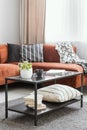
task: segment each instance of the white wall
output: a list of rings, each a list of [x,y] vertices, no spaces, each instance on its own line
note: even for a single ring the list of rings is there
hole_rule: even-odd
[[[76,46],[77,50],[77,52],[78,56],[82,59],[85,59],[87,62],[87,42],[75,41],[71,43]]]
[[[51,42],[62,41],[78,41],[73,43],[77,46],[77,53],[79,56],[80,57],[87,60],[87,0],[47,0],[46,7],[46,21],[45,26],[46,24],[45,31],[45,41],[51,43]]]
[[[20,0],[0,0],[0,43],[4,43],[8,42],[12,43],[15,42],[19,42],[19,38],[20,22],[20,14],[19,16],[20,10]]]

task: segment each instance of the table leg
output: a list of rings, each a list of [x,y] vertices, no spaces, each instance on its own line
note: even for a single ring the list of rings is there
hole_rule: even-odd
[[[6,80],[5,78],[5,118],[8,118],[8,91],[7,93],[8,89],[7,78]]]
[[[81,91],[83,94],[83,74],[81,74]],[[81,107],[83,107],[83,95],[81,95]]]
[[[35,84],[35,95],[34,93],[35,97],[35,122],[34,123],[36,127],[37,125],[37,84]]]
[[[81,109],[83,106],[83,95],[81,95]]]

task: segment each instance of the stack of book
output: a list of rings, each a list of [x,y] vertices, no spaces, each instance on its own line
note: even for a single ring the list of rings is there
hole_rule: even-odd
[[[31,94],[29,95],[25,97],[24,96],[25,105],[33,109],[35,109],[35,101],[34,94]],[[43,95],[39,94],[37,96],[37,110],[41,110],[46,109],[46,105],[42,103],[42,101]]]
[[[63,69],[51,69],[47,71],[46,74],[49,75],[53,76],[61,74],[62,74],[66,71]]]

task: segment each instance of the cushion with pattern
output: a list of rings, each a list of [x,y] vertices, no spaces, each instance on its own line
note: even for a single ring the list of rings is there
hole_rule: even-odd
[[[48,86],[47,86],[43,88],[38,89],[38,93],[43,95],[43,99],[44,101],[53,102],[63,102],[73,99],[77,98],[82,95],[82,93],[76,89],[66,85],[56,84]]]
[[[60,62],[63,63],[74,63],[81,62],[80,58],[78,57],[76,53],[75,53],[71,44],[71,42],[57,42],[56,45],[56,49],[57,49],[60,56]]]
[[[21,61],[25,61],[34,62],[43,62],[43,44],[31,44],[27,45],[22,45],[21,48]]]

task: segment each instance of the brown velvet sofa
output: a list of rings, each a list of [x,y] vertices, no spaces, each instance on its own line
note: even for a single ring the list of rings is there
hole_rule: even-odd
[[[68,64],[60,63],[60,58],[58,53],[56,49],[55,51],[55,45],[49,44],[44,44],[43,47],[44,62],[34,62],[32,63],[33,67],[33,71],[34,70],[38,68],[46,70],[53,69],[62,69],[74,71],[83,72],[83,68],[81,66],[74,64]],[[14,62],[10,63],[7,63],[8,53],[8,45],[6,44],[0,44],[0,85],[4,85],[5,83],[5,78],[9,76],[15,76],[19,75],[19,69],[17,64],[19,64]],[[64,80],[58,80],[58,83],[69,85],[73,87],[77,87],[76,88],[80,87],[81,83],[81,79],[80,76],[73,76],[73,77],[62,79]],[[86,85],[87,83],[87,78],[85,75],[83,79],[83,84]],[[74,50],[75,52],[76,50],[75,46],[74,48],[73,46]],[[12,83],[10,80],[9,83]]]

